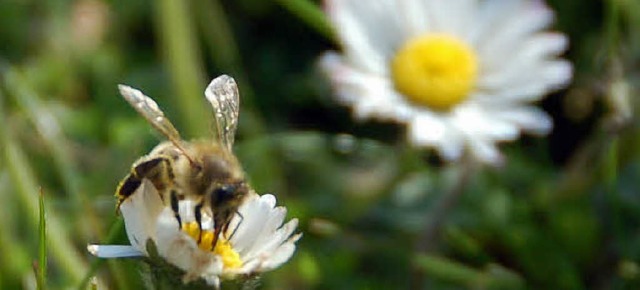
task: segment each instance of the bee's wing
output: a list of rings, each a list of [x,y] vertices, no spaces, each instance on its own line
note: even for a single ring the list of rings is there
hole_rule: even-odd
[[[140,90],[124,85],[117,85],[121,94],[130,104],[133,107],[150,123],[161,133],[167,137],[171,141],[175,144],[179,144],[181,138],[178,132],[170,121],[165,116],[154,100],[143,94]]]
[[[239,112],[239,93],[237,85],[233,78],[226,75],[221,75],[211,81],[205,91],[205,95],[207,99],[213,107],[217,130],[218,140],[228,152],[231,152],[234,141],[235,133],[237,128]]]

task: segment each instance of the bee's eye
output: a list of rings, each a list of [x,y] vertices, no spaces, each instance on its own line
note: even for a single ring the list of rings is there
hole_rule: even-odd
[[[212,199],[216,205],[232,199],[236,195],[237,187],[233,185],[224,185],[213,190]]]

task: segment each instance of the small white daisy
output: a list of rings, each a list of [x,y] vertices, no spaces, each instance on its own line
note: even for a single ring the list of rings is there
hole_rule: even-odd
[[[547,134],[553,126],[550,118],[541,110],[529,104],[541,99],[546,93],[564,86],[572,79],[572,65],[558,56],[567,48],[568,40],[563,34],[543,31],[553,23],[553,12],[540,0],[371,0],[364,3],[359,0],[326,0],[325,4],[327,12],[338,31],[343,47],[343,55],[328,51],[321,59],[321,65],[334,84],[339,102],[352,106],[354,115],[358,119],[376,118],[406,123],[408,138],[414,145],[433,147],[447,160],[457,160],[467,148],[480,161],[497,164],[503,159],[496,146],[496,142],[516,140],[521,131],[542,135]]]
[[[139,188],[121,204],[120,209],[124,219],[126,231],[131,245],[89,245],[87,250],[94,255],[103,258],[115,258],[149,256],[147,245],[149,240],[154,243],[159,256],[185,272],[182,279],[185,283],[202,278],[209,284],[219,288],[220,279],[232,279],[240,275],[254,274],[275,269],[287,261],[293,254],[296,248],[295,243],[302,235],[294,233],[298,223],[297,219],[293,219],[283,225],[286,212],[285,207],[276,207],[276,198],[269,194],[261,196],[252,191],[245,200],[232,220],[227,232],[221,235],[213,249],[214,226],[212,217],[207,211],[201,210],[201,225],[197,223],[195,217],[196,203],[187,199],[179,201],[178,215],[169,207],[164,205],[157,190],[149,180],[144,179]]]

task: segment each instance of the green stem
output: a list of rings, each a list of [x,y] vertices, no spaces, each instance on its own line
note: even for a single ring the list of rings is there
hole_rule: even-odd
[[[0,272],[4,272],[10,277],[22,277],[29,269],[31,259],[27,252],[24,244],[16,239],[16,235],[14,235],[11,225],[15,224],[15,216],[12,211],[5,210],[3,209],[0,213],[0,244],[0,261],[4,262],[2,265],[3,270]],[[14,203],[13,195],[9,195],[13,190],[12,185],[8,180],[7,172],[3,170],[0,175],[0,204],[7,205]]]
[[[615,237],[625,237],[626,235],[624,229],[621,211],[622,206],[621,201],[617,192],[618,168],[619,144],[619,140],[618,136],[612,136],[612,140],[610,141],[608,150],[607,150],[603,164],[603,177],[607,199],[611,208],[612,228]],[[622,239],[623,241],[628,239]]]
[[[36,182],[37,179],[30,166],[25,155],[20,146],[14,142],[11,133],[7,130],[5,126],[0,126],[0,143],[1,153],[5,160],[8,172],[15,187],[17,192],[18,201],[25,209],[28,214],[26,218],[34,231],[38,229],[39,224],[38,205],[37,193],[39,192],[39,187]],[[82,269],[86,268],[86,264],[81,258],[77,250],[74,248],[67,231],[56,212],[50,208],[47,209],[48,215],[48,226],[49,230],[48,239],[50,242],[52,253],[60,265],[60,271],[64,272],[71,280],[72,283],[76,283],[82,279]],[[2,104],[0,104],[0,116],[6,116],[2,109]],[[0,103],[4,99],[0,96]]]
[[[44,198],[44,194],[41,187],[40,189],[39,200],[39,258],[37,268],[37,281],[39,290],[46,289],[47,262],[47,258],[46,235],[47,234],[46,227],[45,205]]]
[[[307,0],[274,0],[277,2],[283,7],[288,10],[317,31],[319,33],[328,39],[337,40],[333,26],[329,22],[320,8],[313,3]]]
[[[246,71],[242,66],[242,61],[237,42],[234,37],[225,12],[221,4],[217,0],[211,1],[199,0],[194,2],[194,8],[201,31],[205,34],[204,40],[207,44],[209,48],[209,53],[213,61],[224,71],[230,74],[237,81],[241,97],[241,115],[243,126],[239,127],[240,134],[249,138],[255,137],[264,134],[265,130],[263,123],[256,109],[255,94],[250,84]]]
[[[78,285],[78,290],[85,290],[92,278],[95,274],[99,268],[105,261],[104,259],[95,258],[91,263],[87,271]],[[118,219],[112,222],[106,239],[105,238],[104,244],[111,244],[115,241],[118,236],[122,231],[124,226],[124,221],[120,218],[116,218]]]
[[[468,184],[474,170],[475,165],[472,160],[468,158],[460,162],[460,171],[455,183],[450,191],[446,192],[429,212],[426,218],[427,222],[417,241],[415,250],[417,254],[425,254],[433,252],[440,240],[443,225],[446,221],[450,213],[458,203]],[[422,288],[424,277],[422,270],[414,267],[412,274],[412,283],[415,288]]]
[[[182,118],[182,127],[186,128],[186,132],[189,137],[203,136],[208,130],[210,115],[206,109],[203,91],[206,85],[200,54],[191,22],[192,18],[189,8],[190,1],[164,0],[155,1],[156,16],[155,20],[168,71],[170,75],[177,94],[175,99]]]
[[[608,41],[608,53],[610,58],[616,55],[620,39],[619,29],[620,21],[620,6],[619,0],[610,0],[606,2],[606,26]]]
[[[44,142],[45,147],[50,151],[50,155],[55,166],[54,172],[59,174],[64,188],[64,192],[68,194],[72,208],[69,212],[73,214],[82,212],[83,218],[78,226],[86,236],[96,235],[89,232],[92,230],[99,229],[100,225],[96,216],[90,211],[82,211],[88,204],[87,197],[81,193],[80,178],[74,164],[73,158],[68,149],[69,147],[57,118],[54,115],[42,102],[41,99],[29,86],[22,75],[15,69],[9,69],[6,74],[4,81],[14,100],[27,115]]]
[[[446,258],[433,255],[419,254],[414,259],[416,265],[423,271],[438,279],[455,283],[459,285],[464,285],[468,288],[473,289],[489,289],[493,288],[504,289],[520,289],[524,288],[524,282],[521,276],[516,273],[498,265],[488,265],[485,269],[479,270]]]

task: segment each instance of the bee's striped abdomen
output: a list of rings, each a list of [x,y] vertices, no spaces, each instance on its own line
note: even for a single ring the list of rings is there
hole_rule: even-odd
[[[159,192],[162,192],[174,183],[174,176],[171,164],[170,158],[163,156],[159,156],[146,160],[137,162],[132,168],[130,173],[125,177],[116,190],[117,202],[117,208],[119,208],[120,204],[135,192],[140,186],[144,178],[149,179]],[[161,198],[164,198],[161,193]]]

